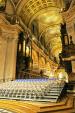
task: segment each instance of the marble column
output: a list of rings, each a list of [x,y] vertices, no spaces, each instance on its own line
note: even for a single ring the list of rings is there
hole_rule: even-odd
[[[6,19],[3,15],[0,14],[0,82],[13,80],[15,79],[16,67],[16,62],[17,48],[18,36],[19,32],[23,31],[19,25],[15,24],[16,25],[11,25]]]
[[[12,61],[13,65],[12,70],[12,80],[15,80],[16,72],[16,66],[17,54],[17,47],[18,39],[14,39],[13,42],[12,46],[13,44],[13,48],[12,55],[13,53],[12,57]]]
[[[17,55],[17,42],[18,42],[18,38],[15,38],[15,34],[12,35],[10,35],[11,37],[10,38],[7,38],[7,50],[6,49],[5,70],[4,70],[5,72],[4,71],[5,81],[10,81],[10,80],[14,80],[15,79],[15,75],[16,75],[16,55]],[[16,37],[18,37],[18,33]],[[13,36],[13,37],[12,37]]]

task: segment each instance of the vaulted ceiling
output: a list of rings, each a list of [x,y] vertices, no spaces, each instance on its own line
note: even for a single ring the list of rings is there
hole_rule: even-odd
[[[60,25],[63,21],[61,12],[64,7],[64,5],[63,0],[10,0],[11,4],[12,2],[12,7],[16,10],[14,10],[16,15],[20,17],[23,22],[27,27],[31,29],[32,25],[34,22],[34,20],[36,24],[37,22],[38,27],[38,31],[40,32],[38,32],[40,39],[42,35],[42,37],[43,37],[46,43],[46,44],[50,45],[47,47],[50,47],[52,55],[56,57],[58,57],[58,55],[61,51],[62,49],[61,40],[60,35],[61,37],[60,30]],[[7,11],[9,12],[8,9]]]

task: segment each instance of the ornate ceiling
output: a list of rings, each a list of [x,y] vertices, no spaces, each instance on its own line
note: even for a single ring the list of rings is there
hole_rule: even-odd
[[[61,8],[65,7],[64,6],[63,2],[61,1],[63,0],[11,0],[11,2],[13,2],[15,6],[16,10],[16,14],[21,18],[23,22],[27,27],[31,29],[32,23],[35,21],[38,25],[39,35],[40,39],[42,35],[45,40],[46,44],[49,44],[51,49],[52,54],[53,54],[56,58],[61,51],[62,49],[60,34],[60,23],[62,23],[63,22],[61,14]]]
[[[56,12],[59,11],[59,7],[58,9],[55,5],[56,5],[55,1],[54,3],[53,0],[21,0],[20,4],[17,8],[17,12],[20,16],[26,25],[30,25],[31,23],[34,19],[42,14],[41,18],[44,18],[42,17],[43,15],[45,19],[47,17],[48,18],[49,17],[50,19],[51,15],[58,13]],[[55,11],[54,13],[52,12]],[[52,21],[52,18],[51,19]]]

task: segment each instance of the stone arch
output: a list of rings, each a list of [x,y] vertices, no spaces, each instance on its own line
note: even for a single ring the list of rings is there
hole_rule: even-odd
[[[36,51],[34,50],[32,50],[32,56],[33,64],[33,68],[38,68],[38,55]]]
[[[39,60],[39,68],[41,69],[45,69],[45,60],[42,56]]]

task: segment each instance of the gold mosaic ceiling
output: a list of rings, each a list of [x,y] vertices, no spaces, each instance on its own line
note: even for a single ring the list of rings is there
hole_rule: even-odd
[[[59,53],[60,53],[62,49],[60,35],[60,23],[62,23],[62,17],[60,12],[60,8],[57,6],[61,6],[63,4],[59,5],[59,3],[62,3],[62,0],[19,0],[18,3],[18,5],[16,7],[17,15],[19,15],[24,23],[27,27],[31,28],[31,26],[34,21],[34,20],[38,23],[39,29],[38,27],[39,31],[39,37],[41,37],[43,35],[45,39],[46,43],[49,43],[52,50],[51,50],[54,56],[55,55],[57,57]]]
[[[18,9],[17,12],[25,23],[26,25],[29,25],[33,21],[33,19],[35,19],[37,17],[41,15],[44,14],[43,16],[44,16],[45,19],[46,17],[53,17],[53,14],[57,14],[57,12],[59,12],[59,8],[57,8],[55,2],[53,0],[21,0],[20,5]],[[56,11],[53,13],[53,11]],[[50,14],[52,12],[53,14]],[[41,18],[43,18],[42,15]],[[51,20],[53,19],[51,18]],[[44,13],[45,13],[45,14]],[[48,16],[49,15],[49,16]],[[52,15],[52,16],[51,15]],[[55,17],[54,18],[55,18]]]

